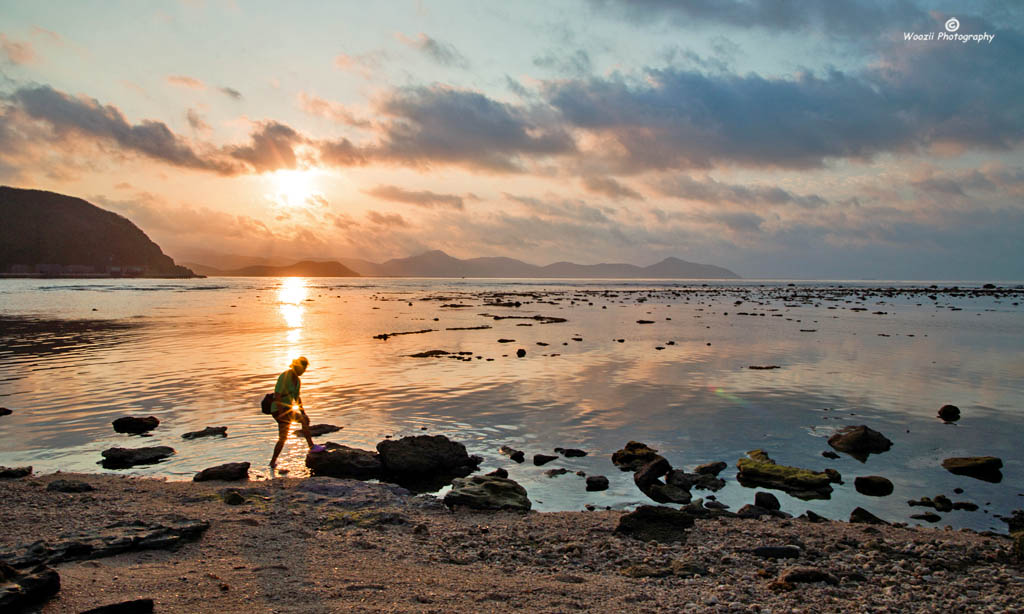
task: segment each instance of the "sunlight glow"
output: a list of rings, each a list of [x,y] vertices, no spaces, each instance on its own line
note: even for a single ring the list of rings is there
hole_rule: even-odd
[[[298,208],[306,206],[311,203],[311,199],[320,195],[317,189],[316,177],[320,172],[316,169],[306,169],[302,170],[279,170],[272,173],[268,176],[273,192],[267,195],[269,199],[279,206],[287,208]]]

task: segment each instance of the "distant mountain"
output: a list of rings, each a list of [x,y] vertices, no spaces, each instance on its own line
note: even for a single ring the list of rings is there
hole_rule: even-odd
[[[21,189],[0,185],[0,273],[50,276],[73,275],[87,276],[92,275],[167,277],[195,277],[194,273],[187,268],[177,265],[141,230],[126,218],[95,206],[81,199],[46,191]]]
[[[257,265],[225,271],[201,265],[197,266],[205,275],[214,276],[278,277],[292,276],[297,277],[357,277],[361,275],[337,261],[315,261],[305,260],[289,266],[279,266]]]

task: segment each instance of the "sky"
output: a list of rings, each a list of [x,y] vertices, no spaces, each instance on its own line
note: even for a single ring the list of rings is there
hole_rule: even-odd
[[[258,256],[283,265],[305,257],[354,257],[380,261],[439,248],[455,257],[504,256],[542,265],[558,261],[651,264],[669,256],[726,267],[747,278],[1024,280],[1024,4],[993,1],[833,0],[645,0],[302,2],[219,0],[28,2],[0,0],[0,184],[71,194],[130,218],[177,261],[208,263],[223,254]]]

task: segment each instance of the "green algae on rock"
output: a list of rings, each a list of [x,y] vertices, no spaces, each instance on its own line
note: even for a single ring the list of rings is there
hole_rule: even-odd
[[[830,483],[839,479],[838,472],[817,472],[806,469],[778,464],[762,450],[756,449],[747,453],[747,458],[738,459],[737,465],[739,472],[736,479],[744,486],[772,488],[786,492],[792,496],[802,499],[829,499],[832,489]]]

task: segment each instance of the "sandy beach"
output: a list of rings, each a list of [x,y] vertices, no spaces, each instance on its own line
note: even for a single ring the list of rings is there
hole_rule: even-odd
[[[768,517],[762,519],[700,518],[674,542],[649,542],[615,532],[624,511],[537,513],[485,512],[445,508],[436,497],[412,494],[391,485],[321,477],[250,482],[177,482],[109,475],[53,474],[4,481],[1,509],[7,529],[0,534],[0,553],[20,555],[34,542],[82,541],[136,521],[170,524],[188,519],[209,524],[199,537],[172,546],[54,564],[61,582],[60,592],[37,610],[46,613],[76,612],[133,599],[153,599],[155,612],[558,612],[581,611],[640,612],[688,611],[747,612],[1016,612],[1024,599],[1024,569],[1008,536],[929,528],[907,528]],[[68,494],[46,489],[56,479],[87,482],[95,490]],[[759,551],[764,546],[791,546]]]

